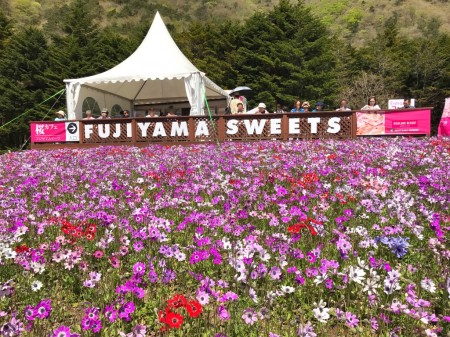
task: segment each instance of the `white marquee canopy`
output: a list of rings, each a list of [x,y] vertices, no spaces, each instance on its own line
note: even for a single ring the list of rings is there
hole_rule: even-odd
[[[189,101],[191,108],[190,115],[204,115],[204,105],[203,92],[208,99],[219,99],[228,97],[227,93],[202,73],[188,60],[175,43],[167,29],[158,11],[144,40],[132,55],[116,66],[102,73],[87,77],[75,79],[69,79],[63,80],[66,84],[67,108],[69,119],[80,119],[82,115],[82,102],[87,97],[95,97],[103,107],[110,107],[117,103],[125,109],[132,109],[133,105],[146,104],[156,104],[185,101]]]

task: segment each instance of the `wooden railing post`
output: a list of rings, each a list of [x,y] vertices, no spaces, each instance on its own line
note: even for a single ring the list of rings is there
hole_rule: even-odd
[[[284,141],[285,141],[289,139],[289,119],[287,114],[285,113],[283,113],[281,121],[282,139]]]
[[[188,124],[189,140],[191,142],[195,142],[195,120],[193,116],[190,116],[188,120]]]

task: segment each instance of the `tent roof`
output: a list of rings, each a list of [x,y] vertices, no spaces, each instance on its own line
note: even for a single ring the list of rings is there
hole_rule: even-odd
[[[225,92],[202,73],[188,60],[175,43],[167,29],[158,11],[148,32],[140,45],[132,55],[116,66],[102,73],[87,77],[75,79],[65,79],[65,83],[79,84],[116,95],[131,100],[146,100],[164,96],[167,91],[176,86],[174,82],[169,80],[186,78],[193,73],[199,73],[205,78],[206,96],[225,96]],[[149,80],[158,82],[153,84],[147,83]],[[184,83],[182,87],[184,92]]]

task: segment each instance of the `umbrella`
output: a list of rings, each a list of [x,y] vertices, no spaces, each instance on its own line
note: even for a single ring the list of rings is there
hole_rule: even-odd
[[[236,92],[243,93],[241,92],[252,91],[252,89],[246,86],[239,86],[234,89],[230,91],[229,95],[231,95]]]

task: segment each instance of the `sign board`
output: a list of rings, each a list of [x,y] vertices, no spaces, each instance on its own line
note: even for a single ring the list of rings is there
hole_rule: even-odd
[[[431,114],[429,109],[407,109],[400,111],[387,111],[379,110],[363,111],[357,112],[357,135],[401,135],[424,134],[430,134],[430,126],[431,122],[430,117]]]
[[[80,138],[80,129],[78,121],[58,122],[31,122],[31,138],[32,142],[36,143],[57,142],[79,142]]]
[[[404,99],[390,99],[388,102],[388,109],[402,109],[404,108],[403,101],[404,103]],[[415,105],[415,99],[410,99],[410,104],[413,108]]]
[[[450,136],[450,98],[446,98],[443,113],[439,124],[438,131],[438,135],[441,136]]]

